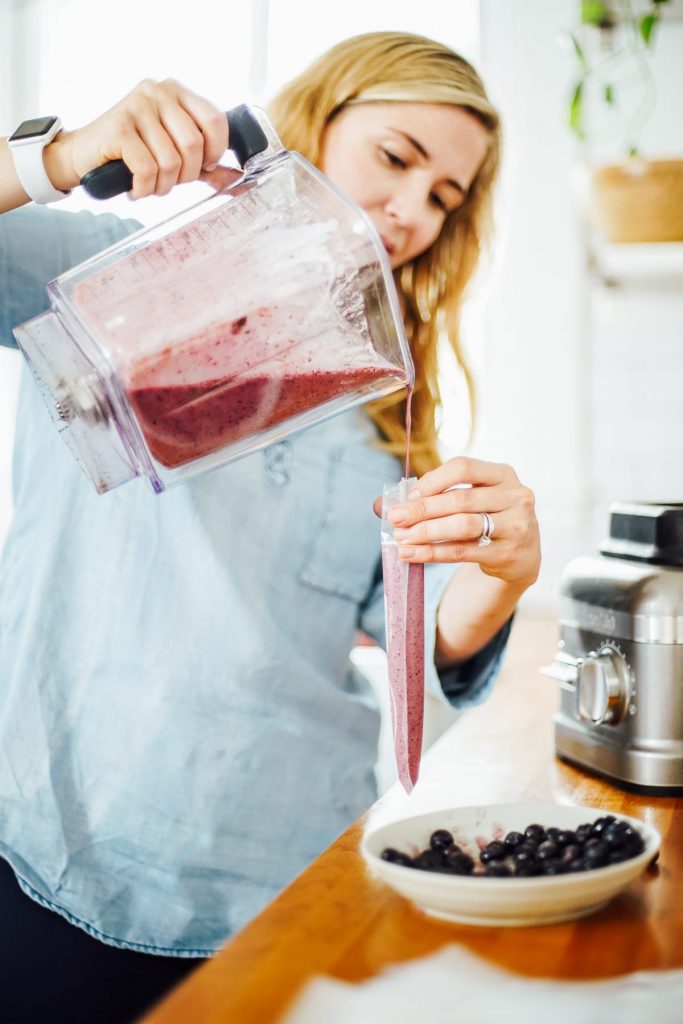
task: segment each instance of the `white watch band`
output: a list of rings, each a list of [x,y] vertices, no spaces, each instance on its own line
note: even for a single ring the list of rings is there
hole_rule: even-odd
[[[62,128],[62,121],[56,117],[48,130],[42,134],[8,139],[8,145],[12,154],[16,173],[22,188],[33,201],[40,204],[52,203],[64,199],[71,191],[61,191],[53,186],[47,174],[43,159],[43,149],[52,141]],[[20,132],[23,126],[16,130]]]

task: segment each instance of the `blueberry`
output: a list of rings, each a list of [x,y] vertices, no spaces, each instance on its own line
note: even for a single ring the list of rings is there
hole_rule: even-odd
[[[577,841],[576,833],[571,830],[559,830],[556,841],[559,846],[564,847],[576,843]]]
[[[412,865],[416,868],[427,871],[437,871],[443,868],[444,860],[436,851],[430,850],[424,850],[413,859]]]
[[[504,843],[497,841],[493,841],[480,851],[480,859],[483,864],[486,864],[493,860],[499,860],[506,856],[507,852]]]
[[[597,819],[593,824],[591,831],[591,836],[595,838],[599,838],[606,828],[616,821],[616,817],[609,815]]]
[[[568,872],[568,866],[561,861],[553,860],[555,861],[548,861],[543,865],[542,872],[543,876],[551,876],[564,874]]]
[[[551,827],[546,830],[545,839],[557,844],[558,840],[558,837],[560,833],[560,829],[556,827]]]
[[[581,846],[578,844],[569,844],[562,849],[562,860],[566,863],[573,863],[581,858],[583,852]]]
[[[626,847],[631,852],[631,856],[636,856],[644,851],[645,843],[640,834],[631,826],[625,822],[618,822],[624,827],[620,829],[620,833],[624,838]]]
[[[516,861],[515,868],[515,875],[518,877],[531,877],[539,875],[541,872],[541,867],[536,861],[522,863]]]
[[[454,840],[452,835],[448,830],[440,829],[432,833],[430,840],[430,846],[432,850],[444,850],[454,845]]]
[[[613,828],[628,834],[630,834],[634,831],[631,825],[627,821],[620,819],[618,819],[608,827]]]
[[[524,836],[522,833],[515,831],[511,831],[506,835],[504,840],[505,846],[509,849],[513,849],[520,845],[524,840]]]
[[[641,836],[634,834],[634,836],[627,841],[626,847],[632,857],[637,856],[643,852],[645,848],[645,843]]]
[[[485,875],[491,877],[510,877],[512,874],[511,869],[504,863],[494,861],[486,865]]]
[[[538,824],[529,824],[524,831],[525,838],[535,840],[541,842],[545,837],[545,831],[544,827]]]
[[[609,851],[607,844],[598,839],[592,838],[585,843],[584,852],[584,859],[587,865],[591,867],[597,867],[604,866],[607,862]]]
[[[382,859],[390,863],[400,864],[404,866],[412,866],[412,858],[409,856],[393,848],[385,848],[380,855]]]
[[[586,839],[590,838],[592,828],[592,824],[581,824],[576,830],[576,841],[581,844],[585,843]]]
[[[536,864],[536,850],[526,844],[522,844],[516,848],[513,854],[514,863],[519,866],[523,865]]]
[[[536,852],[536,856],[539,861],[552,861],[557,859],[560,853],[560,849],[554,842],[547,840],[540,844]]]
[[[451,848],[444,855],[443,861],[448,869],[457,874],[471,874],[474,867],[474,860],[467,854],[457,848]]]
[[[603,831],[601,838],[611,849],[616,850],[626,846],[629,838],[625,832],[626,826],[619,827],[620,822],[616,822],[608,827]]]
[[[632,856],[627,849],[622,847],[618,849],[614,849],[609,852],[607,860],[608,864],[620,863],[630,859]]]
[[[577,857],[576,859],[569,861],[564,861],[569,872],[573,873],[586,870],[591,866],[586,864],[585,860],[581,857]]]

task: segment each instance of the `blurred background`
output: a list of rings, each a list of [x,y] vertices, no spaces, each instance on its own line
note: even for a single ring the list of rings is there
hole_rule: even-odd
[[[506,130],[504,168],[498,194],[495,241],[472,289],[465,316],[466,341],[479,386],[480,405],[471,454],[509,463],[536,493],[544,547],[543,575],[524,599],[526,609],[554,615],[562,566],[575,554],[594,552],[607,529],[609,503],[618,499],[683,500],[683,239],[671,225],[683,207],[679,161],[653,186],[650,162],[683,156],[683,1],[604,3],[582,0],[355,0],[322,6],[319,0],[120,0],[113,6],[85,0],[0,0],[0,131],[7,136],[23,118],[57,112],[69,128],[100,114],[144,77],[175,77],[224,107],[245,100],[264,104],[279,86],[335,41],[363,31],[398,28],[437,38],[463,54],[479,68]],[[587,168],[621,160],[631,151],[626,178],[646,180],[668,207],[655,227],[636,228],[635,237],[622,238],[644,207],[641,199],[622,193],[610,225],[586,218],[586,196],[594,198],[596,185]],[[20,356],[0,349],[0,545],[11,514],[11,456],[15,396]],[[445,365],[443,383],[445,405],[442,438],[445,456],[465,450],[469,417],[464,388],[453,366]],[[137,203],[133,214],[148,224],[193,201],[192,186],[182,186],[170,197]],[[77,191],[61,208],[98,207]],[[132,216],[131,203],[123,197],[107,207]]]

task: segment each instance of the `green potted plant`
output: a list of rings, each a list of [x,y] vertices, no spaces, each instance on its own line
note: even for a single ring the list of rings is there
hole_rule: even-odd
[[[577,23],[565,36],[574,59],[577,72],[571,88],[568,106],[568,125],[581,144],[587,167],[587,207],[592,226],[611,242],[683,241],[683,159],[649,159],[640,152],[640,136],[657,102],[657,92],[651,64],[656,37],[661,30],[662,11],[671,0],[645,0],[637,6],[632,0],[579,0]],[[604,162],[604,152],[615,145],[622,151],[619,161]]]

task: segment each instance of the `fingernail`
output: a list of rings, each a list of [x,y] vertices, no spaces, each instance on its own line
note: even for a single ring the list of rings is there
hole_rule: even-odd
[[[217,163],[211,163],[213,164],[208,164],[204,165],[203,170],[206,172],[213,172],[217,167]]]
[[[415,555],[415,548],[413,547],[403,545],[399,545],[398,549],[399,551],[399,555],[401,558],[408,559]]]
[[[408,499],[413,500],[420,498],[422,495],[418,488],[413,488],[408,494]]]
[[[406,511],[398,507],[397,508],[391,509],[388,514],[388,518],[392,523],[397,524],[403,522],[407,517]]]

